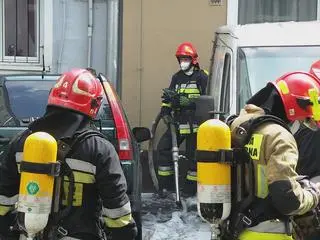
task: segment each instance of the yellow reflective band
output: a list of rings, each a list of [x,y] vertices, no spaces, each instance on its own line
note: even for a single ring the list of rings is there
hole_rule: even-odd
[[[261,198],[265,198],[268,194],[268,186],[266,174],[266,167],[264,165],[258,164],[257,165],[257,197]]]
[[[197,93],[198,94],[190,94],[189,93],[188,98],[192,99],[197,98],[201,95]]]
[[[204,72],[208,77],[209,73],[207,70],[203,69]]]
[[[75,171],[73,171],[75,183],[76,182],[90,184],[94,183],[95,181],[95,176],[92,174],[86,173]],[[65,175],[64,180],[69,181],[68,177],[66,176]]]
[[[72,206],[80,206],[82,205],[83,189],[83,184],[79,183],[75,183],[75,190],[74,192]],[[67,182],[65,181],[63,185],[64,191],[64,199],[62,200],[62,204],[66,206],[68,204],[67,202],[68,196],[68,192],[69,182]]]
[[[200,92],[198,88],[182,88],[184,89],[180,89],[179,88],[178,93],[195,94],[197,93],[200,94]]]
[[[0,216],[4,216],[9,212],[15,208],[12,206],[1,206],[0,204]]]
[[[112,219],[107,217],[104,217],[105,223],[108,227],[113,228],[119,228],[124,227],[131,223],[132,221],[132,216],[133,215],[129,214],[122,217],[116,219]]]
[[[171,103],[162,103],[161,107],[162,106],[167,107],[171,107]]]
[[[320,119],[320,109],[319,98],[318,91],[315,89],[309,89],[308,93],[310,97],[310,100],[312,104],[311,108],[312,110],[313,118],[315,121],[319,121]]]
[[[190,134],[191,133],[190,129],[180,129],[179,132],[181,134]]]
[[[289,89],[286,82],[284,80],[280,80],[277,84],[277,85],[282,93],[283,94],[289,94]]]
[[[180,129],[179,132],[181,134],[190,134],[191,133],[190,129]],[[196,133],[198,130],[198,128],[193,128],[193,133]]]
[[[250,240],[254,239],[261,240],[271,240],[269,239],[276,240],[293,240],[293,237],[288,235],[285,233],[271,233],[255,232],[247,230],[245,230],[240,234],[239,239],[240,240]]]
[[[186,179],[192,181],[197,181],[197,176],[187,175]]]
[[[263,135],[261,134],[253,134],[249,142],[245,147],[247,151],[251,157],[251,159],[255,160],[259,160],[260,156],[261,146],[263,138]]]
[[[174,171],[172,170],[165,171],[163,170],[158,170],[158,175],[161,176],[169,176],[174,174]]]

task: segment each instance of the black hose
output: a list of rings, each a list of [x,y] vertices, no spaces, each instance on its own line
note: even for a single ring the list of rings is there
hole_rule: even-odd
[[[156,172],[155,171],[153,155],[154,153],[154,148],[155,134],[157,127],[159,123],[162,118],[162,115],[159,113],[156,117],[152,124],[151,131],[151,139],[149,140],[148,153],[148,159],[149,171],[154,187],[158,193],[159,190],[159,185]]]

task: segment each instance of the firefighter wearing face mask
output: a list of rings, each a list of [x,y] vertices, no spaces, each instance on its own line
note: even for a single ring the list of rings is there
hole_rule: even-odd
[[[254,166],[255,189],[255,196],[251,202],[240,202],[239,206],[232,206],[231,233],[240,233],[233,239],[248,240],[260,240],[269,239],[278,240],[293,239],[293,230],[290,216],[303,215],[318,206],[320,194],[319,186],[311,182],[308,178],[298,175],[295,170],[299,156],[296,142],[292,134],[297,123],[301,123],[313,130],[318,128],[320,121],[320,106],[318,101],[320,86],[316,79],[310,73],[300,72],[292,72],[284,75],[275,81],[270,83],[248,100],[247,104],[241,111],[239,116],[232,120],[231,126],[232,144],[236,147],[242,137],[244,128],[254,120],[262,116],[272,115],[277,118],[278,122],[265,122],[256,127],[245,147],[250,156],[250,161]]]
[[[163,98],[161,112],[162,116],[168,115],[173,113],[178,130],[177,134],[178,146],[186,139],[186,156],[189,160],[189,169],[186,176],[185,186],[183,192],[188,195],[194,195],[196,192],[196,164],[194,155],[196,146],[196,135],[198,127],[196,119],[194,118],[195,108],[194,100],[200,96],[205,94],[208,80],[208,73],[200,68],[198,61],[198,55],[194,46],[188,42],[184,42],[178,46],[177,50],[175,55],[180,66],[180,70],[173,75],[169,88],[177,93],[179,100],[174,102],[169,99]],[[158,147],[159,153],[159,158],[158,175],[160,191],[167,189],[171,190],[174,186],[174,172],[171,151],[172,146],[171,141],[171,135],[170,130],[167,130],[160,140]]]

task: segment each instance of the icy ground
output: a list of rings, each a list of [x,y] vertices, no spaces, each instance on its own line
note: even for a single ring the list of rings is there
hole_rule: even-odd
[[[142,196],[142,210],[143,240],[210,240],[210,232],[209,225],[200,219],[197,213],[196,206],[196,200],[190,198],[186,200],[186,205],[189,207],[187,212],[182,210],[177,207],[174,201],[174,195],[173,195],[166,199],[162,199],[151,193],[144,193]]]

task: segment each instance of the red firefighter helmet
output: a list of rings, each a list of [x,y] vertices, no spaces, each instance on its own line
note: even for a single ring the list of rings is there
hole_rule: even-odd
[[[319,81],[320,81],[320,60],[317,61],[312,64],[310,69],[309,72],[315,76],[316,76]]]
[[[320,84],[314,76],[309,73],[305,72],[292,72],[284,75],[272,83],[276,88],[280,95],[285,109],[287,118],[291,121],[300,120],[312,120],[316,122],[319,127],[320,120],[320,109],[319,100]]]
[[[190,57],[191,57],[192,61],[193,66],[194,65],[198,64],[198,55],[196,50],[194,46],[189,42],[185,42],[181,44],[178,47],[175,55],[177,58],[185,56]]]
[[[48,100],[48,106],[56,106],[76,111],[86,115],[92,118],[96,116],[101,104],[103,96],[103,89],[100,82],[87,70],[83,69],[73,69],[69,71],[62,74],[55,85],[51,90]]]

